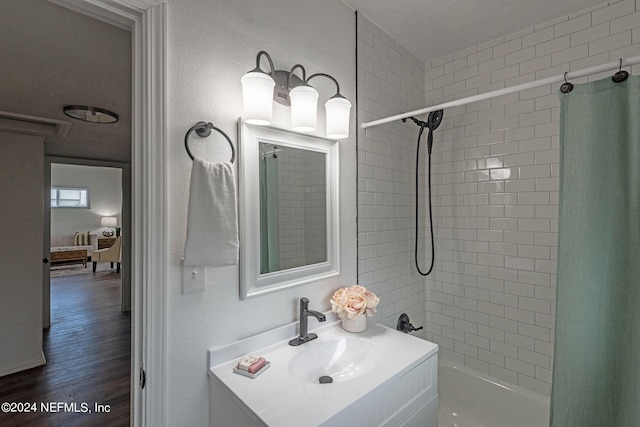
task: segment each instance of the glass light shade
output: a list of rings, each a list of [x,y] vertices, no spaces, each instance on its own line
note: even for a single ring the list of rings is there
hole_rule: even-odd
[[[303,132],[312,132],[316,130],[317,112],[317,103],[319,95],[316,89],[310,86],[302,85],[294,88],[289,92],[291,107],[291,126],[294,131]]]
[[[258,125],[266,125],[271,124],[273,107],[273,91],[275,84],[274,80],[267,74],[260,72],[249,72],[242,77],[241,81],[243,93],[243,107],[244,111],[243,116],[244,120],[248,123]]]
[[[330,139],[343,139],[349,137],[350,112],[351,104],[347,99],[339,96],[330,99],[325,103],[326,117],[326,137]]]

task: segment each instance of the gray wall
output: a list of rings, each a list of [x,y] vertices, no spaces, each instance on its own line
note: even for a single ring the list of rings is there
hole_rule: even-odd
[[[42,295],[43,219],[44,145],[42,137],[22,135],[0,132],[0,145],[2,152],[0,159],[0,193],[3,199],[0,211],[0,232],[4,242],[0,247],[0,340],[2,347],[0,354],[0,376],[43,364],[44,360],[42,350]]]
[[[118,225],[122,227],[122,171],[117,168],[61,164],[51,164],[51,186],[89,187],[90,201],[90,209],[62,208],[51,209],[51,235],[73,236],[75,232],[83,232],[90,231],[101,237],[105,228],[100,225],[101,218],[105,216],[116,216]]]

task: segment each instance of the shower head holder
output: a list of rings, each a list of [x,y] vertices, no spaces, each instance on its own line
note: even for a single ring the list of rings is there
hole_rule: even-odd
[[[419,120],[412,116],[408,117],[410,119],[418,126],[422,129],[426,128],[432,131],[438,128],[442,121],[443,117],[443,109],[431,112],[430,112],[426,122]],[[402,118],[401,120],[406,123],[407,118]]]
[[[408,119],[410,119],[418,126],[422,128],[424,128],[428,127],[428,126],[427,122],[422,121],[415,118],[416,117],[410,116],[412,117],[408,117]],[[404,119],[400,119],[404,122],[406,122],[407,118],[403,118]]]

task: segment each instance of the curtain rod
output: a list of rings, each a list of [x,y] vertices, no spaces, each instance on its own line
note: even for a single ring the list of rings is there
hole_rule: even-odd
[[[455,107],[520,91],[555,83],[564,82],[566,77],[567,80],[583,77],[589,75],[634,65],[640,63],[640,55],[635,56],[596,66],[590,67],[580,70],[550,77],[484,93],[443,103],[428,107],[361,124],[361,128],[366,128],[430,112],[451,107]]]

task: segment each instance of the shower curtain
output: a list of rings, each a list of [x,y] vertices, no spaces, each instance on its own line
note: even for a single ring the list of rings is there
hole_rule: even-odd
[[[560,206],[555,347],[551,404],[551,427],[640,426],[640,138],[638,129],[640,121],[640,76],[630,76],[625,82],[615,83],[609,78],[576,86],[569,94],[559,94],[561,102],[560,131]]]
[[[260,197],[260,273],[262,274],[279,270],[279,201],[278,178],[278,159],[270,156],[260,158],[259,167]]]

